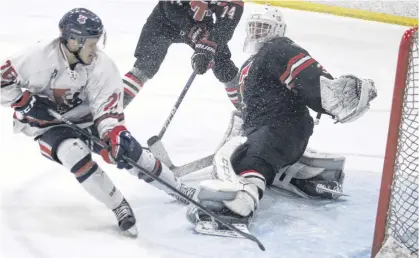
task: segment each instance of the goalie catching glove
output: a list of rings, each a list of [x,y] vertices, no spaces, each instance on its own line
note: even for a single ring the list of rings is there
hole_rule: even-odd
[[[370,102],[378,95],[373,81],[368,79],[361,79],[353,75],[344,75],[334,80],[330,80],[323,76],[320,77],[321,88],[320,86],[322,106],[328,113],[334,117],[337,122],[344,123],[351,122],[357,119],[365,113],[370,107]]]

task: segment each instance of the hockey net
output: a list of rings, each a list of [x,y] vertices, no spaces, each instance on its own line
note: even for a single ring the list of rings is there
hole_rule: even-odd
[[[401,40],[398,59],[388,135],[380,193],[372,251],[372,257],[418,257],[418,218],[419,214],[418,203],[418,172],[419,166],[418,162],[419,152],[419,83],[418,28],[413,28],[406,31]]]

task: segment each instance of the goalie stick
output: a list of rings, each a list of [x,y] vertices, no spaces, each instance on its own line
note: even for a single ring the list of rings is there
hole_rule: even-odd
[[[202,205],[189,197],[168,183],[152,173],[147,170],[128,157],[124,155],[123,159],[132,166],[135,167],[148,176],[167,187],[174,192],[179,195],[186,199],[192,204],[199,208],[203,212],[210,216],[215,220],[219,222],[228,228],[242,236],[247,239],[255,242],[262,251],[266,250],[263,244],[254,236],[238,229],[232,225],[221,218],[211,211],[207,209]],[[66,124],[70,127],[77,133],[81,135],[86,137],[102,148],[107,149],[110,147],[104,142],[87,131],[79,127],[58,113],[54,111],[49,109],[48,111],[52,116]]]
[[[215,153],[194,161],[181,166],[174,165],[169,156],[161,140],[156,136],[154,136],[149,139],[148,144],[151,147],[150,150],[155,156],[173,171],[177,177],[181,177],[189,174],[198,170],[208,167],[212,165]],[[228,127],[225,132],[222,140],[216,149],[215,154],[223,145],[227,141],[233,136],[241,135],[241,123],[240,111],[235,110],[231,114],[230,121]]]
[[[161,140],[157,136],[153,136],[147,142],[150,148],[150,150],[156,157],[173,171],[177,177],[181,177],[201,169],[211,166],[214,158],[214,154],[208,156],[194,161],[181,166],[177,166],[173,164]]]

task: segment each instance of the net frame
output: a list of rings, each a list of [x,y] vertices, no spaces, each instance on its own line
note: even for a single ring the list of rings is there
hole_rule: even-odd
[[[380,193],[378,205],[375,229],[371,256],[375,257],[385,243],[389,239],[407,252],[417,257],[418,251],[418,172],[419,166],[418,161],[419,151],[418,147],[419,141],[419,71],[418,27],[406,31],[401,40],[399,51],[390,120]]]

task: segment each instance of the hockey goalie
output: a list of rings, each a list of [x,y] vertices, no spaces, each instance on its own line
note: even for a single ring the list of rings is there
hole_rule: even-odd
[[[286,24],[282,15],[277,8],[266,6],[262,10],[253,12],[246,22],[247,35],[244,45],[244,51],[251,53],[251,57],[245,62],[240,71],[238,85],[242,103],[241,111],[234,111],[229,133],[215,155],[212,180],[202,181],[195,197],[198,202],[242,230],[247,230],[246,226],[257,209],[267,186],[273,185],[306,198],[321,198],[334,199],[342,195],[344,157],[338,157],[307,150],[308,141],[313,132],[314,122],[309,113],[309,108],[318,113],[330,116],[338,123],[346,123],[354,121],[369,109],[370,103],[377,95],[373,81],[362,79],[354,75],[345,75],[335,78],[330,74],[304,49],[285,36]],[[186,217],[195,225],[195,230],[201,233],[226,236],[240,236],[226,229],[196,207],[189,206]]]

